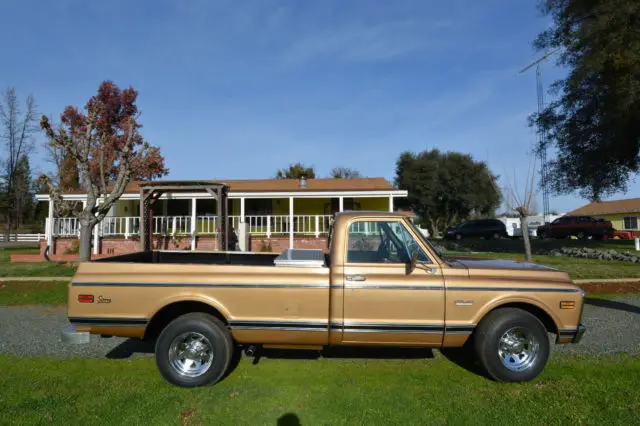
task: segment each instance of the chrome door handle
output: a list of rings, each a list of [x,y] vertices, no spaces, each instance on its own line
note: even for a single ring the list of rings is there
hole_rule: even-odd
[[[346,280],[349,281],[365,281],[366,279],[367,278],[362,276],[356,275],[354,276],[346,276]]]
[[[437,270],[436,268],[426,268],[425,271],[428,274],[436,274]]]

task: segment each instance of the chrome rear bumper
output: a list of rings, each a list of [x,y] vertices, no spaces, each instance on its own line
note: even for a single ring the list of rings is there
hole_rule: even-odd
[[[90,342],[90,332],[79,332],[74,326],[70,324],[64,328],[61,332],[61,338],[63,343],[70,344],[86,344]]]

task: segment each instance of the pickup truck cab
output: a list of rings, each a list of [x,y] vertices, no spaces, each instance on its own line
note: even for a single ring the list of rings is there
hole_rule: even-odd
[[[550,355],[550,332],[559,344],[578,342],[585,330],[580,321],[584,294],[564,272],[540,265],[515,261],[453,259],[438,253],[404,213],[360,212],[337,213],[330,228],[327,254],[320,250],[287,250],[282,253],[182,252],[161,251],[141,252],[82,263],[69,285],[68,314],[70,325],[62,334],[67,342],[89,334],[140,338],[155,341],[156,366],[167,381],[178,386],[189,387],[215,383],[223,376],[235,351],[259,346],[318,350],[329,345],[427,347],[460,347],[469,348],[491,378],[508,382],[533,380],[544,368]]]

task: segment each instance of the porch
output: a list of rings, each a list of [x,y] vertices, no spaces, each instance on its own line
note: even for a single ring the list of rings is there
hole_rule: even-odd
[[[286,248],[302,247],[326,249],[326,239],[328,235],[330,219],[334,213],[347,210],[394,211],[394,198],[407,196],[406,191],[396,190],[384,178],[339,180],[333,179],[309,179],[309,185],[293,180],[297,185],[292,186],[292,180],[240,181],[242,185],[229,181],[224,182],[231,187],[228,196],[227,219],[231,228],[236,232],[244,223],[249,242],[243,250],[260,251],[280,251]],[[169,193],[161,196],[151,209],[151,227],[154,248],[218,250],[216,239],[220,227],[216,202],[206,193],[173,194]],[[136,186],[127,190],[93,231],[93,255],[100,255],[113,246],[122,250],[110,250],[112,255],[139,250],[140,220],[140,197]],[[46,243],[54,253],[60,251],[60,246],[66,246],[79,236],[79,220],[73,217],[53,217],[53,205],[48,196],[38,196],[40,200],[49,202],[49,216],[46,220]],[[86,194],[65,194],[63,200],[85,202]],[[288,191],[267,191],[269,182],[275,188],[286,184]],[[338,187],[332,190],[312,190],[323,185]]]

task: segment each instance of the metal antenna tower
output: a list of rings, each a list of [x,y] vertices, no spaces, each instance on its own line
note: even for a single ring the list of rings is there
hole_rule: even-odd
[[[542,126],[538,126],[538,139],[539,145],[538,150],[538,154],[540,158],[540,175],[543,199],[543,210],[544,222],[546,225],[549,221],[550,210],[549,201],[548,174],[548,168],[546,150],[547,152],[547,132]],[[560,49],[555,49],[538,59],[521,70],[520,74],[535,66],[536,68],[536,82],[537,98],[538,114],[542,113],[544,109],[544,94],[540,64]]]

